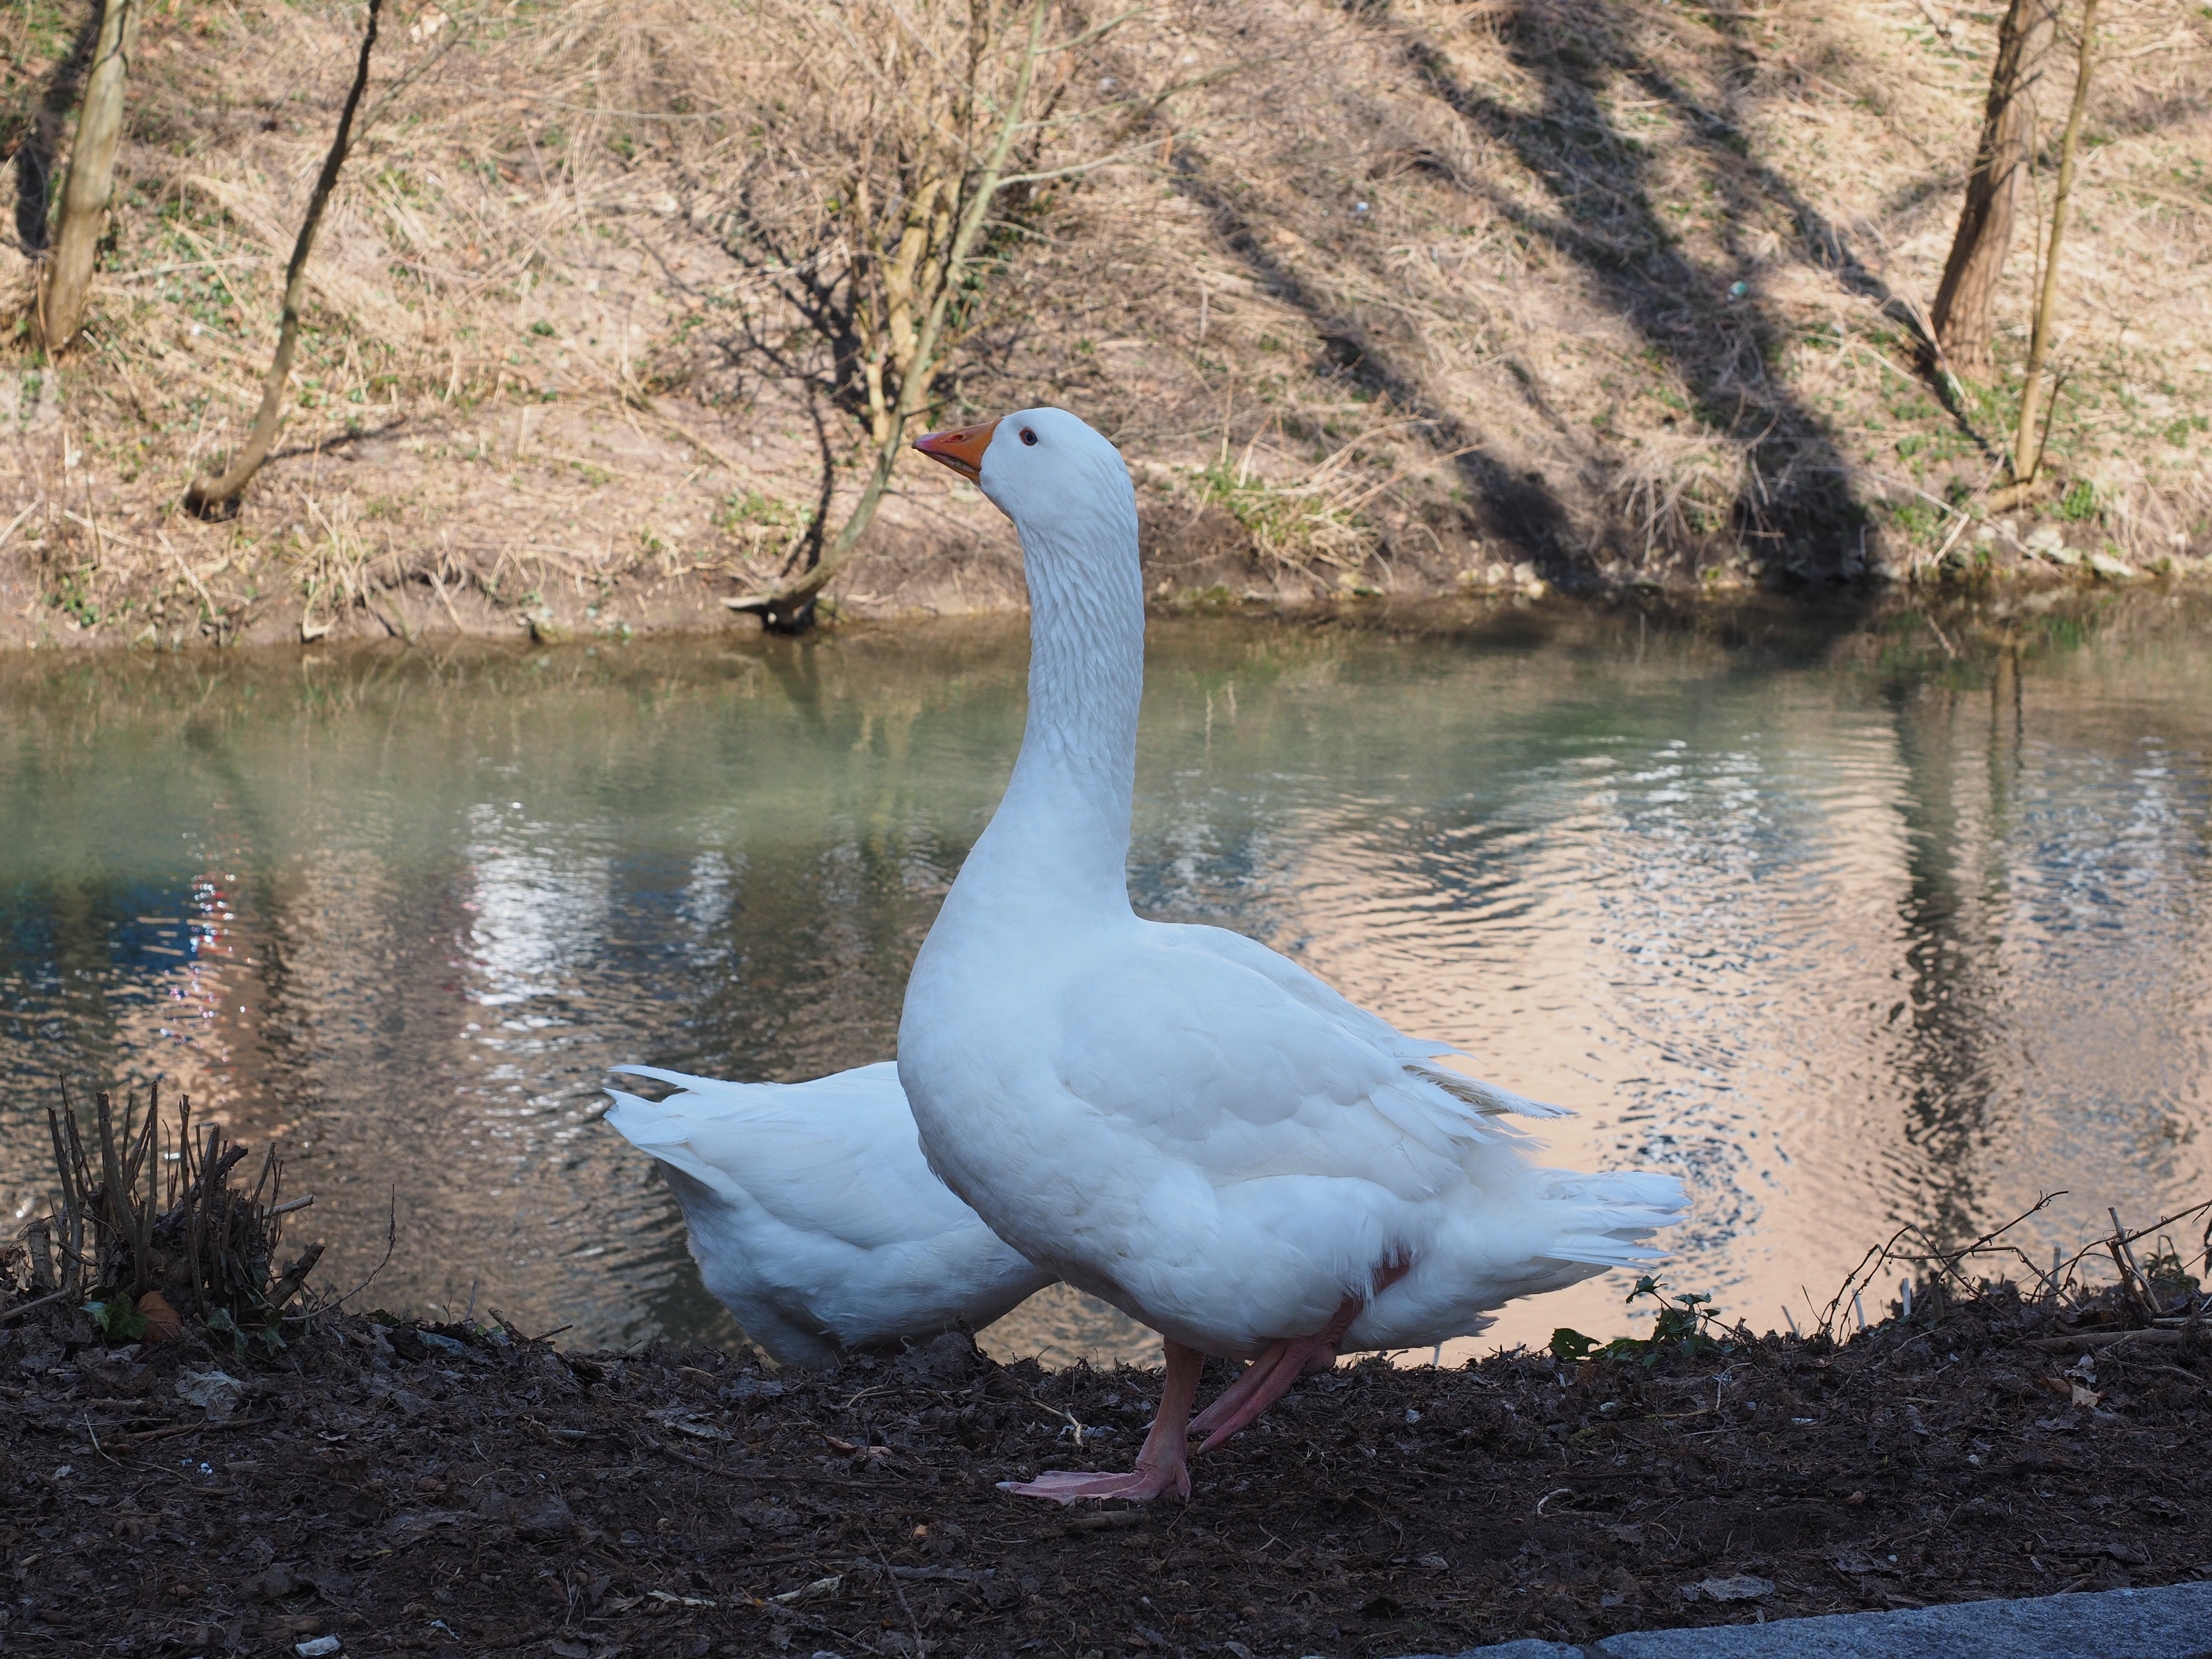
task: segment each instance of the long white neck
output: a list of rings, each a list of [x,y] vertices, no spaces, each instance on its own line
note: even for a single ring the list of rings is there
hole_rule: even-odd
[[[1130,836],[1136,737],[1142,687],[1144,617],[1133,501],[1124,485],[1117,498],[1042,530],[1024,526],[1024,562],[1030,593],[1032,643],[1027,720],[1022,749],[1001,805],[963,868],[956,890],[1048,908],[1127,913],[1127,860]]]

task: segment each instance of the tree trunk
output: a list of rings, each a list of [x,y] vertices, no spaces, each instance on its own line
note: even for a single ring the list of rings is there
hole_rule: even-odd
[[[138,0],[106,0],[64,189],[61,222],[54,257],[45,277],[40,332],[48,351],[58,351],[74,337],[81,326],[112,189],[114,158],[123,125],[128,60],[135,48],[139,21]]]
[[[2012,0],[2000,27],[1983,126],[1950,253],[1930,314],[1939,345],[1954,372],[1966,378],[1984,379],[1993,368],[1990,349],[1992,303],[2008,252],[2019,196],[2030,162],[2034,126],[2033,96],[2054,30],[2060,0]]]
[[[226,472],[217,479],[196,481],[185,494],[185,508],[200,517],[211,517],[229,508],[253,477],[272,446],[295,351],[305,289],[305,270],[325,208],[348,154],[354,118],[368,80],[372,51],[376,40],[382,0],[371,0],[354,78],[343,107],[334,137],[310,198],[287,271],[278,342],[255,421],[246,442]]]
[[[57,157],[62,155],[70,114],[80,104],[83,82],[92,64],[103,20],[100,7],[88,8],[64,58],[53,70],[14,159],[16,184],[15,217],[17,243],[27,258],[36,258],[48,253],[52,244],[54,193],[51,185]]]
[[[2093,46],[2099,0],[2084,0],[2081,21],[2077,77],[2063,137],[2039,297],[2024,378],[2013,458],[2014,483],[2023,491],[2034,483],[2040,467],[2044,435],[2037,430],[2042,375],[2047,362],[2059,286],[2060,261],[2081,126],[2094,70]]]

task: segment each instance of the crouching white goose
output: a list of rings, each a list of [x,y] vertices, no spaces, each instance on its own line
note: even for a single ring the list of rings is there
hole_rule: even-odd
[[[917,447],[976,483],[1018,527],[1031,602],[1032,652],[1026,734],[1003,802],[964,865],[916,961],[904,1004],[897,1065],[929,1163],[1000,1237],[1032,1260],[1163,1334],[1167,1377],[1157,1417],[1132,1474],[1054,1473],[1009,1490],[1054,1499],[1188,1493],[1187,1425],[1205,1354],[1255,1361],[1194,1425],[1218,1443],[1340,1350],[1429,1346],[1482,1328],[1486,1309],[1652,1255],[1640,1242],[1679,1216],[1684,1198],[1673,1178],[1649,1174],[1582,1175],[1540,1168],[1499,1115],[1555,1112],[1437,1065],[1449,1045],[1408,1037],[1261,944],[1214,927],[1158,925],[1133,915],[1126,877],[1145,632],[1133,494],[1115,447],[1071,414],[1042,408],[921,441]]]
[[[783,1365],[832,1365],[842,1353],[990,1323],[1054,1280],[1003,1243],[931,1172],[921,1155],[895,1063],[885,1061],[798,1085],[744,1084],[703,1079],[640,1065],[610,1069],[678,1085],[678,1091],[657,1103],[612,1088],[606,1121],[635,1146],[659,1161],[686,1216],[690,1249],[708,1291],[730,1309],[747,1334]]]

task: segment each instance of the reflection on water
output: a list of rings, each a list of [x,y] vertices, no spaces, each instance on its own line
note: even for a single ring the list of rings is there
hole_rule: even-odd
[[[2035,1224],[2039,1246],[2203,1193],[2212,1065],[2212,623],[2148,595],[2083,623],[2030,626],[1954,657],[1914,618],[1814,638],[1655,629],[1630,615],[1444,638],[1185,623],[1154,632],[1132,883],[1147,914],[1226,923],[1267,939],[1406,1028],[1459,1042],[1499,1082],[1583,1114],[1550,1137],[1559,1163],[1675,1169],[1697,1200],[1668,1276],[1765,1327],[1826,1294],[1867,1244],[1907,1220],[1957,1237],[2069,1188]],[[595,1121],[604,1066],[634,1060],[741,1078],[798,1079],[890,1054],[906,967],[1012,764],[1022,710],[1019,629],[945,626],[813,642],[670,643],[527,654],[275,655],[0,667],[0,1205],[17,1221],[43,1196],[46,1106],[57,1084],[162,1076],[249,1140],[281,1138],[342,1285],[369,1273],[396,1212],[402,1247],[365,1299],[401,1310],[476,1304],[588,1344],[734,1339],[684,1255],[678,1212],[642,1158]],[[995,1328],[1001,1352],[1143,1355],[1150,1341],[1114,1313],[1055,1290]],[[1509,1311],[1484,1342],[1623,1328],[1619,1275]]]

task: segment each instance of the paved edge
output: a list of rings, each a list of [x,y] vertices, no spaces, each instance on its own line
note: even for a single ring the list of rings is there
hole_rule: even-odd
[[[1627,1633],[1580,1645],[1528,1639],[1465,1650],[1453,1659],[2212,1659],[2212,1582],[2154,1588],[1970,1602],[1892,1612],[1830,1615],[1753,1624]],[[1407,1659],[1444,1659],[1432,1654]]]

